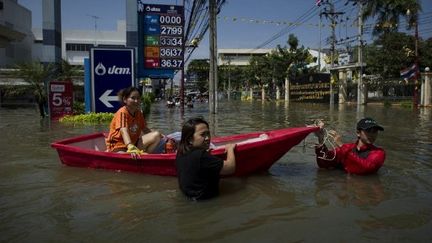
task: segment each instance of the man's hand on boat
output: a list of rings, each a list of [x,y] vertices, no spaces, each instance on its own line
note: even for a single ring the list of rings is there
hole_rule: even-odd
[[[134,145],[132,144],[128,144],[127,147],[127,153],[130,153],[133,160],[134,159],[140,158],[140,155],[144,154],[148,154],[146,153],[142,150],[141,150]]]
[[[323,121],[324,120],[318,119],[320,120],[316,120],[313,125],[309,125],[312,126],[313,128],[313,126],[321,128],[317,131],[313,133],[318,137],[318,139],[319,144],[322,144],[324,141],[324,135],[325,137],[324,125],[325,125]]]
[[[231,151],[235,151],[234,150],[236,146],[236,144],[233,144],[229,143],[231,144],[226,144],[225,147],[225,153],[226,153],[231,150]]]

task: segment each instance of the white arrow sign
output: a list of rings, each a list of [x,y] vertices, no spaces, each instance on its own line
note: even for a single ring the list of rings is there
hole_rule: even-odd
[[[113,90],[107,89],[99,98],[99,99],[103,104],[109,108],[113,108],[114,106],[108,101],[117,101],[118,99],[118,97],[116,96],[110,96],[110,95]]]

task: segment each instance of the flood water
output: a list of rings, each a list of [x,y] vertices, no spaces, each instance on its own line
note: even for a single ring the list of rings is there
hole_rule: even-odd
[[[95,126],[83,125],[67,125],[39,119],[37,109],[0,109],[0,242],[246,242],[432,242],[432,110],[370,105],[358,108],[354,106],[336,106],[332,109],[326,104],[267,103],[234,101],[219,103],[219,113],[215,116],[209,116],[207,104],[196,104],[194,109],[185,109],[184,118],[200,115],[210,122],[213,135],[224,135],[306,125],[319,118],[324,119],[330,128],[341,131],[345,142],[355,140],[355,122],[365,116],[373,117],[385,127],[385,132],[379,134],[376,144],[385,148],[387,157],[384,165],[376,175],[366,176],[347,175],[342,171],[319,170],[316,166],[313,147],[316,139],[312,134],[273,165],[268,172],[241,178],[226,178],[221,181],[221,197],[198,203],[188,201],[182,196],[175,177],[162,177],[134,173],[69,167],[62,165],[55,150],[50,147],[50,143],[56,140],[97,131],[107,131],[108,124]],[[147,120],[150,128],[157,129],[166,134],[179,130],[183,119],[178,108],[169,109],[160,104],[154,104]]]

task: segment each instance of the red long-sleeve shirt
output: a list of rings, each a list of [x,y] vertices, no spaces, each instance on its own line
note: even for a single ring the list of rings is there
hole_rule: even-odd
[[[345,144],[333,150],[329,151],[325,145],[316,147],[315,151],[317,158],[317,163],[320,168],[343,168],[347,172],[353,174],[368,174],[376,172],[383,165],[385,158],[385,151],[381,148],[377,147],[373,145],[364,145],[358,151],[356,143],[352,143],[348,144]]]

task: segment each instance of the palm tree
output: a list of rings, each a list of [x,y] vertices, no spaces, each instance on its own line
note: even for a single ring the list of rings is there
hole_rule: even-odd
[[[40,116],[44,118],[46,114],[45,109],[47,102],[48,98],[47,93],[47,86],[49,81],[53,79],[69,81],[72,81],[72,78],[78,76],[82,75],[80,67],[71,65],[68,61],[62,59],[60,63],[52,64],[54,63],[44,64],[37,61],[29,62],[18,64],[16,66],[17,71],[15,72],[15,76],[20,77],[29,84],[32,90],[39,108]]]
[[[16,66],[17,71],[16,71],[15,75],[22,78],[26,82],[30,85],[30,87],[33,91],[34,96],[39,108],[40,116],[43,117],[46,115],[44,106],[45,107],[47,100],[47,89],[46,85],[48,81],[52,76],[55,70],[54,65],[52,64],[43,64],[34,60],[33,62],[18,64]]]
[[[78,66],[72,65],[67,61],[63,59],[62,58],[61,62],[57,63],[56,66],[57,75],[56,79],[60,80],[71,81],[73,77],[82,76],[83,73],[82,72],[81,68]]]
[[[406,18],[408,23],[408,29],[412,28],[416,23],[418,18],[418,14],[422,9],[420,2],[417,0],[382,0],[366,1],[362,0],[362,2],[365,2],[365,7],[363,13],[363,19],[365,20],[369,18],[377,18],[375,27],[374,28],[374,33],[375,35],[388,32],[392,32],[397,31],[401,16]]]

